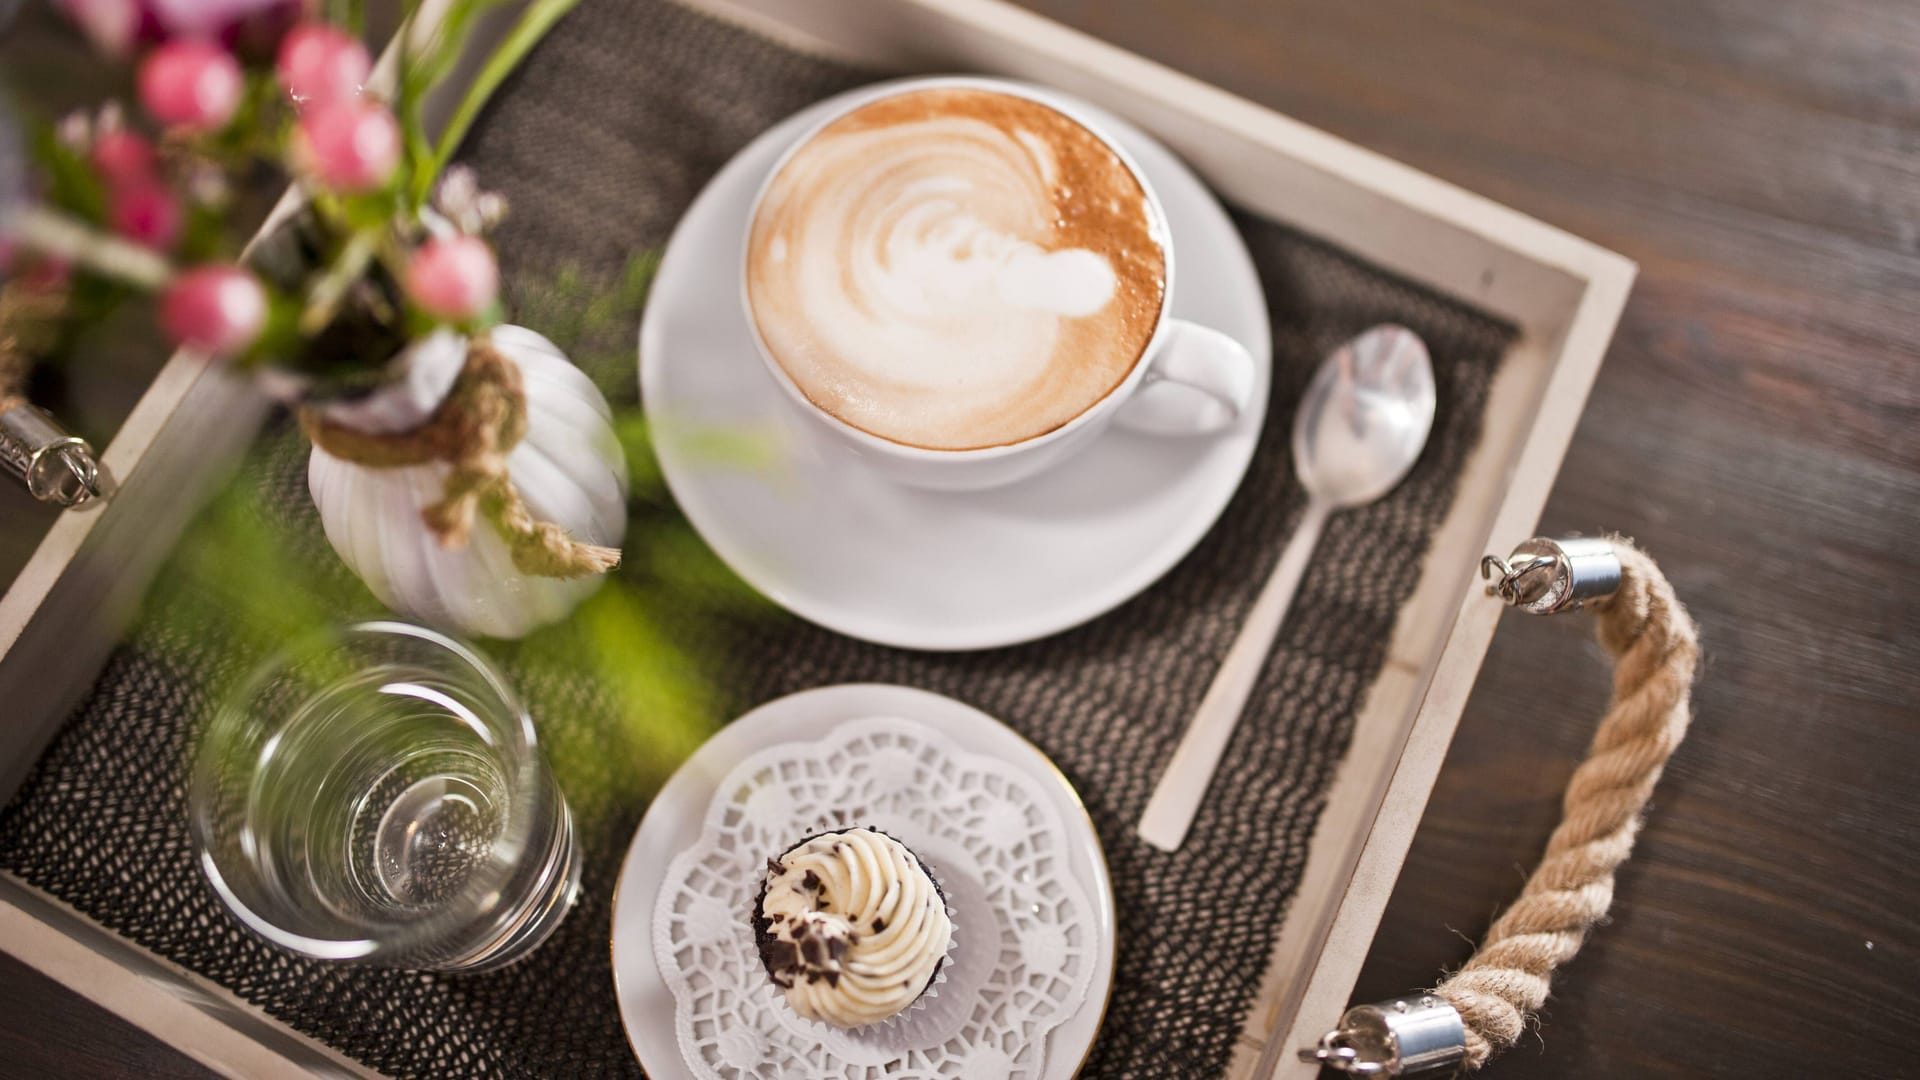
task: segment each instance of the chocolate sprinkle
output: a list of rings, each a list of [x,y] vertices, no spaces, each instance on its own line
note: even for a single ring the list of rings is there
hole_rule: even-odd
[[[843,933],[797,915],[770,915],[765,912],[766,897],[774,879],[792,872],[784,864],[784,858],[820,839],[816,835],[793,845],[780,858],[768,860],[769,879],[763,882],[756,899],[752,917],[758,951],[772,983],[785,991],[802,982],[816,984],[823,980],[837,990],[841,975],[838,963],[860,939],[851,926]],[[807,870],[798,886],[816,895],[816,911],[829,912],[824,883],[815,871]],[[944,901],[944,891],[922,862],[909,853],[903,867],[929,873],[937,897]],[[872,920],[873,933],[882,932],[888,924],[878,916]],[[774,934],[775,925],[787,926],[789,937],[779,937]],[[933,967],[935,977],[948,960],[944,954]],[[912,978],[901,982],[903,988],[912,989]],[[922,994],[935,980],[930,977],[922,987]],[[899,890],[896,882],[890,893]]]

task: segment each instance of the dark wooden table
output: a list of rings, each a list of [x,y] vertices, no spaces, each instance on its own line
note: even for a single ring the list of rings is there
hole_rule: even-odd
[[[1701,623],[1706,653],[1694,729],[1663,780],[1634,860],[1621,872],[1613,918],[1560,977],[1538,1032],[1486,1073],[1501,1078],[1920,1076],[1920,697],[1920,9],[1909,0],[1268,0],[1024,0],[1054,17],[1567,228],[1637,259],[1642,274],[1543,523],[1543,531],[1623,530],[1658,556]],[[1542,622],[1513,615],[1498,636],[1356,993],[1367,1000],[1432,982],[1518,887],[1556,819],[1558,795],[1606,701],[1607,673],[1577,616]],[[16,964],[0,961],[0,1075],[199,1075],[189,1063]]]

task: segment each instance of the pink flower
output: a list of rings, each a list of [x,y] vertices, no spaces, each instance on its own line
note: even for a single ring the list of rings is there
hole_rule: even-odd
[[[215,130],[225,125],[238,108],[244,88],[244,77],[236,60],[224,48],[207,42],[182,40],[161,45],[145,58],[138,72],[138,94],[148,113],[163,124],[199,131]]]
[[[464,235],[454,235],[429,240],[411,255],[404,273],[404,285],[408,295],[418,307],[434,317],[460,323],[480,315],[494,302],[498,292],[498,268],[493,252],[482,239]]]
[[[365,46],[357,39],[341,30],[323,23],[307,23],[296,28],[284,38],[278,54],[276,68],[281,83],[297,103],[319,104],[349,99],[357,95],[371,73],[371,59]]]
[[[109,187],[121,187],[131,185],[151,178],[155,170],[156,156],[152,145],[139,135],[124,129],[103,131],[95,140],[91,152],[91,160]]]
[[[297,165],[323,185],[336,191],[353,193],[376,190],[386,183],[399,163],[402,139],[397,122],[387,108],[354,98],[318,105],[303,115],[295,136],[293,151]]]
[[[149,180],[130,183],[114,191],[110,197],[109,214],[113,229],[126,238],[144,246],[160,251],[170,250],[180,235],[181,215],[178,204],[171,193],[158,183]]]
[[[243,351],[256,341],[265,324],[268,311],[267,294],[253,277],[238,267],[211,265],[190,270],[174,280],[162,296],[159,315],[162,328],[177,343],[216,357],[228,357]]]

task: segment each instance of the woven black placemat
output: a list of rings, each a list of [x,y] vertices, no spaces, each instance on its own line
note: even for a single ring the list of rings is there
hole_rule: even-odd
[[[1504,325],[1288,229],[1241,217],[1273,311],[1275,373],[1271,421],[1244,487],[1200,547],[1156,587],[1091,625],[1032,645],[973,654],[923,655],[858,643],[787,617],[696,622],[659,612],[661,626],[728,656],[719,686],[733,711],[799,689],[845,681],[891,681],[947,693],[1003,718],[1047,751],[1081,790],[1106,848],[1119,904],[1118,985],[1086,1075],[1193,1079],[1224,1068],[1305,861],[1309,836],[1358,709],[1478,431],[1488,383],[1512,335]],[[214,652],[177,609],[153,604],[0,820],[0,865],[145,947],[218,981],[293,1026],[398,1077],[637,1075],[617,1014],[607,950],[611,885],[646,798],[673,768],[591,682],[549,657],[566,654],[564,626],[544,648],[491,646],[528,699],[580,825],[588,891],[552,942],[507,971],[464,977],[336,967],[297,959],[247,936],[216,904],[189,851],[180,765],[192,727],[210,708],[208,687],[244,659]],[[514,207],[501,241],[513,296],[529,297],[560,268],[580,268],[587,282],[610,282],[634,251],[659,247],[702,184],[751,137],[805,104],[874,76],[791,51],[659,0],[595,0],[561,22],[483,118],[463,155]],[[1287,454],[1286,419],[1317,358],[1354,332],[1391,319],[1424,336],[1436,361],[1441,410],[1430,446],[1406,483],[1381,504],[1335,517],[1187,845],[1176,855],[1150,850],[1131,833],[1149,791],[1302,506]],[[344,578],[306,504],[301,445],[283,434],[265,439],[246,476],[272,494],[274,511],[299,524],[298,554]],[[631,405],[636,392],[630,354],[589,370],[612,401]]]

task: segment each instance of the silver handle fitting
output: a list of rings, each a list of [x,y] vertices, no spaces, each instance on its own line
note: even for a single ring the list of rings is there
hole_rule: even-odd
[[[1506,560],[1489,554],[1481,562],[1481,578],[1492,580],[1486,592],[1530,614],[1552,614],[1580,609],[1587,601],[1602,598],[1619,589],[1622,566],[1610,540],[1594,538],[1551,539],[1538,536],[1519,545]]]
[[[1324,1035],[1317,1046],[1299,1051],[1302,1062],[1317,1063],[1354,1076],[1401,1077],[1441,1070],[1454,1070],[1464,1061],[1466,1052],[1465,1031],[1460,1015],[1450,1004],[1430,993],[1420,993],[1351,1008],[1341,1017],[1338,1027]]]

